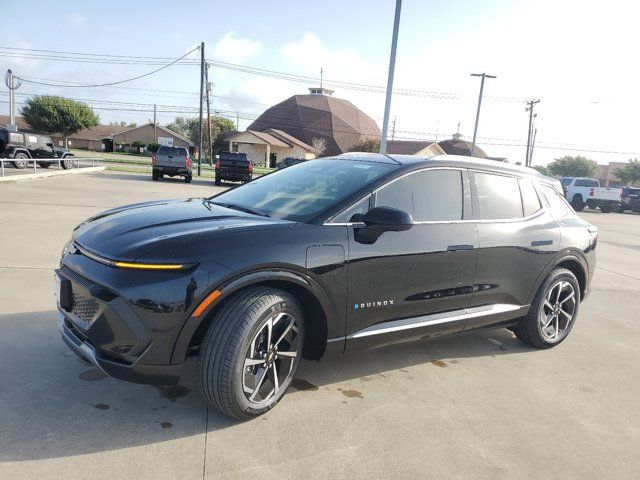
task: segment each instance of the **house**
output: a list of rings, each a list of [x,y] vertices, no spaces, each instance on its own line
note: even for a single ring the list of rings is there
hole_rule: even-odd
[[[271,128],[264,131],[247,130],[243,132],[237,132],[225,138],[229,143],[229,151],[234,152],[245,153],[252,163],[273,167],[284,158],[291,157],[307,159],[311,159],[315,158],[314,148],[289,134],[278,129]]]
[[[196,154],[197,148],[189,139],[177,133],[159,125],[150,122],[143,125],[134,127],[114,125],[100,125],[79,131],[69,137],[69,148],[108,152],[117,151],[119,145],[130,145],[135,142],[150,143],[158,143],[166,145],[187,147],[192,155]],[[16,123],[19,131],[30,132],[35,132],[21,117],[16,117]],[[64,136],[57,133],[50,133],[53,143],[59,146],[64,146]],[[8,124],[10,117],[0,115],[0,124]]]

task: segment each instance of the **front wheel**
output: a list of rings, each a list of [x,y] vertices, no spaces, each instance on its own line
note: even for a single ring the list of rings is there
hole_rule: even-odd
[[[73,166],[73,158],[71,157],[64,157],[62,161],[62,168],[66,170],[69,169],[71,169]]]
[[[552,271],[539,289],[528,313],[516,327],[512,329],[518,339],[531,346],[538,348],[550,348],[560,343],[567,337],[574,325],[578,312],[580,297],[580,291],[579,284],[574,274],[567,269],[557,268]]]
[[[49,162],[38,162],[38,165],[42,168],[46,169],[50,167],[51,165],[51,163]]]
[[[198,359],[198,373],[203,393],[208,402],[225,415],[241,420],[249,419],[263,414],[275,406],[285,393],[294,378],[301,358],[304,341],[304,318],[302,309],[297,299],[287,292],[267,287],[252,287],[237,293],[222,304],[206,333]]]

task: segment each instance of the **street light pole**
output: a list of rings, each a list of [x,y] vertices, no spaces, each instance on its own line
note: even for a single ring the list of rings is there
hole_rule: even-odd
[[[477,133],[478,128],[481,105],[483,95],[483,91],[485,78],[494,79],[498,77],[491,75],[484,73],[478,74],[471,74],[471,76],[477,77],[481,77],[481,82],[479,95],[477,109],[474,131],[472,145],[471,156],[474,156],[475,152]]]
[[[387,135],[389,123],[390,108],[393,86],[397,44],[399,25],[401,10],[402,0],[396,0],[396,5],[392,41],[387,86],[386,93],[385,108],[380,146],[380,153],[385,155],[386,151]]]

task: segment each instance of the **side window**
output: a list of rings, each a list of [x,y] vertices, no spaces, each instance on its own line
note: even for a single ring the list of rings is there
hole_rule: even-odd
[[[560,196],[556,190],[548,186],[543,185],[541,189],[543,194],[550,206],[551,213],[554,218],[562,218],[570,213],[570,208],[568,204],[564,198]]]
[[[523,218],[523,207],[518,180],[513,177],[504,176],[486,173],[474,172],[476,186],[480,211],[480,218],[484,220],[511,219]]]
[[[463,201],[462,172],[448,169],[417,172],[392,183],[379,191],[376,195],[376,206],[384,206],[396,208],[410,213],[416,222],[435,221],[452,221],[461,220],[463,215]]]
[[[334,218],[330,223],[349,223],[360,222],[363,215],[367,213],[369,209],[370,195],[368,195],[364,198],[349,207]]]
[[[598,186],[598,182],[596,180],[588,179],[581,179],[575,181],[575,186],[578,187],[596,187]]]
[[[524,214],[525,217],[531,215],[540,210],[541,206],[540,201],[537,194],[532,182],[530,179],[519,179],[519,181],[522,198]]]

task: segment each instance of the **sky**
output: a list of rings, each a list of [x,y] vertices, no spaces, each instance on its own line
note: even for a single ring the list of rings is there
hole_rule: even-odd
[[[636,86],[639,75],[637,21],[640,8],[632,1],[515,0],[403,0],[394,87],[404,92],[393,95],[390,115],[396,139],[445,139],[458,131],[469,140],[473,135],[480,80],[469,74],[485,72],[498,78],[486,80],[478,130],[478,144],[489,154],[521,163],[525,155],[528,127],[525,100],[541,99],[536,107],[534,165],[544,165],[563,155],[583,155],[604,164],[640,156],[640,138],[637,131],[640,100]],[[198,107],[199,75],[198,50],[187,56],[188,64],[177,64],[140,79],[114,86],[96,87],[76,86],[116,82],[150,72],[180,57],[204,41],[207,59],[319,79],[321,67],[324,80],[386,87],[395,0],[251,1],[120,2],[0,0],[7,20],[29,14],[29,23],[5,21],[0,32],[0,72],[10,67],[17,76],[46,83],[76,85],[71,88],[22,82],[16,98],[20,103],[33,94],[54,94],[85,100],[98,112],[102,123],[120,121],[144,123],[153,118],[153,103],[158,104],[158,122],[168,125],[177,115],[193,117]],[[258,113],[292,95],[307,93],[308,84],[227,69],[213,64],[208,72],[213,86],[212,109],[234,118],[236,112],[243,130]],[[382,126],[385,94],[332,85],[336,96],[351,101]],[[47,58],[31,50],[161,58],[156,64],[92,63]],[[8,114],[8,89],[0,87],[0,112]]]

